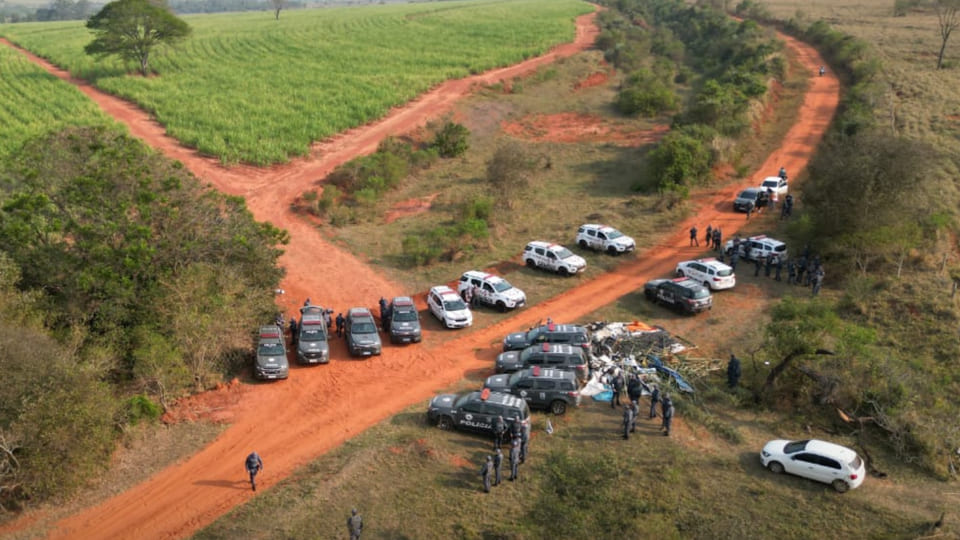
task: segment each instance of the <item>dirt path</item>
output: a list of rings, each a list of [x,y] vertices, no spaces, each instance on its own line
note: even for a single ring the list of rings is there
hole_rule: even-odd
[[[343,360],[348,357],[341,342],[333,343],[333,364],[313,369],[294,368],[288,382],[253,386],[234,412],[234,424],[205,449],[120,495],[59,522],[51,536],[79,538],[178,538],[187,536],[252,497],[244,477],[242,458],[254,448],[265,458],[265,470],[259,483],[265,489],[286,477],[294,469],[407,406],[423,401],[471,371],[489,369],[504,334],[530,325],[549,316],[557,320],[575,320],[639,288],[649,278],[670,273],[676,261],[692,252],[686,246],[686,231],[692,224],[719,223],[727,237],[745,223],[743,215],[730,213],[730,201],[740,186],[731,186],[697,196],[695,217],[677,226],[677,233],[618,269],[552,299],[512,315],[491,326],[436,347],[427,332],[422,346],[403,348],[386,346],[382,357],[361,361]],[[226,192],[245,196],[254,214],[290,231],[292,241],[281,261],[288,271],[284,286],[291,304],[308,295],[337,307],[373,303],[379,296],[396,293],[398,289],[355,258],[334,248],[288,210],[289,201],[338,164],[374,148],[381,137],[409,130],[447,110],[475,84],[512,78],[562,56],[568,56],[591,45],[596,30],[589,15],[578,20],[577,40],[529,62],[459,81],[444,84],[380,122],[356,129],[315,147],[315,157],[266,171],[241,167],[228,170],[179,146],[142,112],[79,81],[74,81],[110,114],[130,126],[130,132],[171,157],[181,160],[196,174]],[[796,122],[781,146],[745,184],[753,185],[783,165],[795,176],[804,168],[833,116],[839,97],[839,83],[833,76],[814,77]],[[824,62],[812,48],[784,36],[810,74]]]

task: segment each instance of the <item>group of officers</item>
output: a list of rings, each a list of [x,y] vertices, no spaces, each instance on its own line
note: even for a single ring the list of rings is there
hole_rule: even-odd
[[[528,454],[531,431],[530,422],[523,423],[519,418],[512,421],[509,426],[502,416],[498,416],[494,421],[494,455],[487,455],[480,471],[482,479],[484,492],[488,494],[492,486],[498,486],[501,482],[501,473],[504,456],[501,447],[509,435],[509,460],[510,472],[509,481],[516,481],[519,477],[519,465],[524,463]]]
[[[659,387],[655,384],[647,385],[635,373],[629,374],[629,381],[625,380],[623,373],[619,369],[615,369],[616,372],[609,375],[612,389],[611,409],[621,404],[621,397],[625,392],[629,400],[628,404],[624,406],[622,425],[622,432],[624,440],[629,440],[630,434],[636,432],[636,421],[640,411],[639,406],[639,401],[644,392],[650,395],[650,402],[649,419],[657,418],[657,406],[659,402],[661,410],[660,415],[662,419],[661,430],[664,436],[669,436],[674,412],[674,407],[671,396],[665,392],[661,394]]]

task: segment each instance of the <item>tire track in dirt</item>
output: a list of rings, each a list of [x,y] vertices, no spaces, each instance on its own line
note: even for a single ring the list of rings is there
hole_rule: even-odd
[[[694,202],[700,210],[654,247],[614,270],[563,294],[509,316],[488,327],[432,347],[428,331],[423,345],[404,348],[385,346],[384,356],[363,361],[349,361],[342,341],[332,343],[333,363],[313,369],[293,367],[288,382],[253,386],[236,409],[232,426],[197,454],[162,471],[124,493],[58,522],[51,537],[98,538],[179,538],[191,534],[251,497],[242,466],[243,457],[254,448],[264,456],[266,466],[259,483],[266,490],[297,468],[399,410],[426,399],[469,372],[490,368],[503,334],[530,325],[549,316],[557,320],[575,320],[636,290],[649,278],[671,273],[677,260],[694,251],[686,247],[687,231],[692,224],[719,223],[728,237],[745,223],[743,215],[730,212],[730,200],[741,184],[699,195]],[[356,129],[317,146],[315,152],[321,159],[304,159],[265,171],[242,167],[229,170],[178,145],[141,111],[80,83],[82,89],[114,117],[130,126],[131,133],[169,156],[184,162],[191,171],[225,192],[245,196],[255,216],[290,230],[292,240],[281,262],[289,269],[284,284],[291,301],[308,295],[335,306],[362,305],[398,289],[351,256],[334,248],[288,210],[289,201],[338,164],[374,148],[381,137],[410,129],[447,110],[475,84],[517,76],[544,64],[588,47],[596,32],[591,15],[578,19],[577,40],[529,62],[462,81],[446,83],[378,123]],[[839,98],[839,83],[833,76],[814,77],[794,125],[782,145],[744,185],[752,185],[782,165],[796,175],[804,168],[832,118]],[[811,73],[824,62],[811,47],[781,35]]]

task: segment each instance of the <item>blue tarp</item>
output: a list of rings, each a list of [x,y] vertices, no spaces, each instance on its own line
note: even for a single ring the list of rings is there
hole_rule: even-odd
[[[670,379],[674,381],[677,387],[681,392],[694,393],[694,390],[692,386],[684,380],[680,374],[674,370],[663,365],[663,364],[659,357],[655,355],[647,355],[649,360],[649,364],[661,372],[667,375]]]

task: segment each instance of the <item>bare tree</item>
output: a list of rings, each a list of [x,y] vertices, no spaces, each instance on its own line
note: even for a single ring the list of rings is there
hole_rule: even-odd
[[[960,0],[936,0],[934,3],[934,8],[937,14],[940,36],[942,40],[937,63],[937,69],[942,69],[943,61],[945,50],[948,40],[954,29],[960,26]]]
[[[281,11],[285,4],[285,0],[272,0],[272,3],[275,10],[275,20],[278,20]]]

